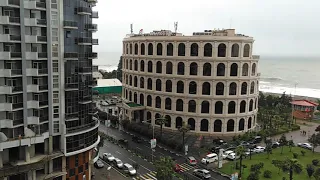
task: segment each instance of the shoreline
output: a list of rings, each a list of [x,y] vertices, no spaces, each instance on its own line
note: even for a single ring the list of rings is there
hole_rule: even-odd
[[[310,97],[306,96],[292,95],[292,99],[295,100],[309,100],[315,102],[317,102],[318,98],[319,100],[320,98]],[[258,91],[261,92],[265,95],[273,95],[280,96],[283,94],[281,93],[274,93],[268,92]],[[289,95],[291,94],[287,94],[285,95]]]

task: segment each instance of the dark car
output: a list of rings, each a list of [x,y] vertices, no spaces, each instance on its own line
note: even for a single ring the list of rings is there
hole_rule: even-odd
[[[226,142],[221,139],[213,139],[213,144],[220,145],[218,146],[225,144]]]
[[[124,139],[119,139],[118,142],[120,144],[127,145],[128,144],[128,140]]]
[[[215,146],[217,147],[212,147],[211,150],[212,153],[219,153],[219,150],[222,148],[219,146]]]
[[[273,142],[272,144],[272,148],[276,148],[280,147],[280,143],[278,142]]]
[[[262,141],[262,137],[261,136],[257,136],[253,139],[253,143],[256,144],[260,143]]]
[[[138,143],[142,142],[142,139],[141,138],[137,136],[133,136],[132,139],[132,141]]]
[[[103,162],[99,160],[98,161],[94,163],[94,166],[98,169],[105,167],[104,166]]]

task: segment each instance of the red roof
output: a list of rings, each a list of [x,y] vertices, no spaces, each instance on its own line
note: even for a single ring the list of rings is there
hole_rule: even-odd
[[[316,103],[308,100],[294,100],[296,101],[292,101],[291,104],[300,106],[304,106],[315,107],[319,105],[319,104]]]

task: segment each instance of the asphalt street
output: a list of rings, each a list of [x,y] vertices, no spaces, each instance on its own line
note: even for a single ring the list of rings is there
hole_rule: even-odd
[[[104,167],[103,168],[99,169],[98,169],[94,167],[93,168],[94,178],[91,179],[94,180],[108,180],[108,176],[109,176],[109,180],[124,180],[128,179],[128,178],[124,176],[117,172],[118,171],[114,168],[111,168],[108,172],[107,168],[109,167],[106,163]]]

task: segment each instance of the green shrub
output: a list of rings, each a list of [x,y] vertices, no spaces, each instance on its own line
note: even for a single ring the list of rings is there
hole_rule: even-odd
[[[251,172],[247,178],[247,180],[259,180],[259,173],[255,172]]]
[[[294,166],[294,171],[298,174],[300,174],[302,172],[303,168],[301,164],[297,164],[297,166]]]
[[[296,159],[298,159],[298,153],[293,152],[295,153],[293,153],[293,158]]]
[[[313,161],[312,159],[312,163],[314,166],[318,166],[319,162],[319,160],[318,159],[314,159]]]
[[[302,157],[303,155],[304,157],[306,152],[303,150],[301,150]]]
[[[265,170],[263,174],[264,177],[267,178],[271,178],[272,176],[272,172],[268,170]]]
[[[262,169],[264,165],[264,163],[260,162],[261,163],[251,165],[251,169],[249,169],[253,172],[259,172],[261,168]]]

